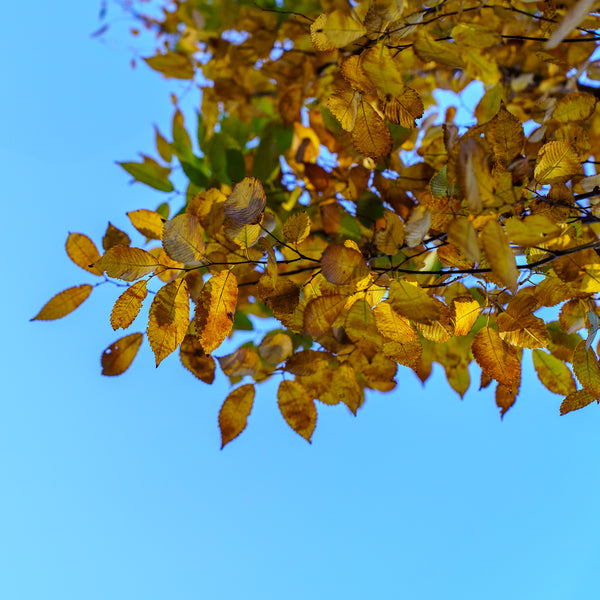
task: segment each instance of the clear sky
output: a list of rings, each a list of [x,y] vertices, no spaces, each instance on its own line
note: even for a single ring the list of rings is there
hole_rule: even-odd
[[[529,356],[518,404],[500,421],[491,390],[470,390],[462,401],[449,389],[439,370],[424,389],[408,369],[399,370],[397,390],[387,395],[371,394],[356,419],[341,407],[321,406],[312,446],[290,430],[278,413],[273,387],[260,388],[246,433],[221,451],[216,415],[229,386],[222,380],[213,388],[200,383],[171,356],[156,370],[147,347],[120,378],[102,378],[99,365],[100,352],[117,338],[107,320],[118,290],[102,285],[80,309],[59,322],[28,322],[51,296],[68,287],[95,279],[68,261],[63,246],[69,231],[87,233],[99,244],[108,219],[121,228],[129,226],[125,211],[156,206],[162,197],[141,185],[128,186],[128,176],[113,163],[153,149],[152,123],[167,127],[171,113],[166,84],[143,66],[130,70],[128,40],[104,45],[88,37],[96,27],[99,2],[32,2],[3,5],[4,31],[1,156],[4,217],[2,307],[4,341],[0,349],[4,384],[0,409],[0,598],[11,600],[190,600],[397,599],[594,599],[600,597],[600,523],[594,500],[600,493],[599,441],[600,407],[594,405],[560,418],[560,399],[537,384]]]

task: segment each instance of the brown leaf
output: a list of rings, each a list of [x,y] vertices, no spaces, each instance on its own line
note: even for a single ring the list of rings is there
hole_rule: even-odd
[[[101,358],[102,374],[108,376],[116,376],[121,374],[127,370],[136,356],[143,339],[143,333],[133,333],[121,338],[109,346],[103,353]]]
[[[246,177],[234,187],[234,189],[225,202],[224,209],[225,215],[238,225],[254,225],[260,222],[264,210],[266,206],[266,196],[262,185],[260,181],[253,177]]]
[[[282,415],[290,427],[310,443],[316,425],[317,413],[314,402],[308,395],[299,382],[285,380],[280,383],[277,395],[279,408]]]
[[[577,390],[569,394],[562,402],[560,408],[560,414],[563,415],[582,408],[586,406],[598,398],[594,394],[585,389]]]
[[[216,364],[212,356],[206,355],[196,335],[186,334],[180,346],[180,358],[182,365],[190,371],[195,377],[208,384],[212,384],[214,380]]]
[[[484,250],[492,269],[494,273],[509,290],[514,293],[518,287],[518,272],[515,257],[508,240],[501,225],[496,220],[489,220],[481,232],[481,237]]]
[[[520,380],[521,366],[516,350],[501,339],[497,331],[489,327],[483,327],[475,336],[472,343],[472,351],[474,358],[483,371],[492,378],[510,388],[516,381]]]
[[[587,349],[585,341],[581,341],[576,347],[573,354],[573,369],[576,376],[581,385],[596,398],[600,398],[600,367],[597,356],[592,348]]]
[[[253,384],[245,384],[235,389],[228,394],[219,412],[219,424],[222,442],[221,449],[227,444],[241,434],[246,427],[248,417],[252,410],[255,393],[255,388]]]
[[[374,158],[387,155],[391,151],[393,142],[391,134],[383,119],[377,113],[368,102],[361,100],[357,110],[357,115],[354,128],[352,131],[352,141],[356,150],[365,156]]]
[[[128,235],[114,226],[109,222],[105,233],[103,237],[102,244],[104,251],[106,251],[111,248],[118,245],[128,246],[132,243]]]

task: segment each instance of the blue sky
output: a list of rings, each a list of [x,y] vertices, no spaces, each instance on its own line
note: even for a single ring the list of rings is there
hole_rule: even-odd
[[[560,418],[560,397],[547,393],[535,379],[529,356],[519,401],[501,423],[491,391],[469,391],[462,402],[448,387],[439,370],[424,388],[406,368],[398,372],[399,387],[389,395],[371,395],[356,419],[340,407],[321,406],[312,447],[291,431],[278,413],[273,386],[260,389],[247,431],[221,452],[216,414],[228,388],[224,381],[212,387],[199,383],[171,356],[156,370],[149,349],[143,349],[130,370],[120,378],[102,378],[99,363],[100,352],[117,338],[107,320],[118,290],[102,285],[80,309],[59,322],[28,322],[51,296],[68,287],[94,280],[67,259],[63,246],[69,231],[87,233],[99,244],[108,220],[127,228],[126,210],[155,207],[162,197],[141,185],[128,186],[128,176],[113,163],[152,149],[154,122],[166,129],[171,115],[167,85],[143,66],[131,71],[126,41],[104,45],[88,37],[97,26],[98,3],[68,1],[57,7],[34,0],[26,8],[12,2],[4,7],[5,27],[4,92],[0,98],[4,217],[2,308],[5,340],[1,347],[4,387],[0,409],[0,598],[21,600],[222,599],[388,598],[435,599],[583,599],[599,597],[598,557],[600,525],[593,501],[600,491],[597,451],[600,411],[596,405]]]

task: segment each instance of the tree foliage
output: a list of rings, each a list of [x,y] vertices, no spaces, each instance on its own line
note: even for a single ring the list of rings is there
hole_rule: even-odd
[[[66,247],[70,259],[101,283],[110,280],[122,287],[108,319],[115,330],[133,325],[144,303],[150,303],[145,333],[127,333],[102,354],[103,375],[119,375],[129,367],[145,335],[158,363],[177,350],[183,365],[205,384],[212,384],[218,366],[234,386],[218,414],[223,446],[244,431],[258,384],[276,377],[279,411],[293,430],[310,442],[317,420],[316,402],[345,405],[356,415],[368,389],[391,392],[410,369],[425,383],[435,362],[443,367],[450,387],[462,397],[471,384],[472,361],[481,368],[480,389],[495,383],[497,404],[503,416],[518,396],[523,360],[531,361],[542,385],[562,397],[561,414],[600,399],[600,368],[594,342],[599,315],[600,145],[598,1],[539,2],[512,0],[360,0],[238,1],[180,0],[155,4],[139,1],[124,4],[139,39],[152,37],[156,51],[143,62],[173,83],[179,94],[200,91],[199,110],[185,116],[175,93],[171,132],[164,136],[157,128],[154,156],[118,164],[136,180],[166,195],[156,210],[140,209],[127,213],[139,241],[109,223],[100,250],[86,234],[69,234]],[[56,294],[33,319],[59,319],[78,307],[92,292],[95,284],[85,283]],[[233,332],[268,326],[273,330],[223,356],[218,348]],[[479,92],[473,112],[459,122],[455,108],[444,106],[440,91],[452,92],[465,102]],[[108,35],[109,20],[97,35]]]

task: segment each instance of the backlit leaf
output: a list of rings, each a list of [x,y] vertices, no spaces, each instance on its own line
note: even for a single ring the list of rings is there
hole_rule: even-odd
[[[316,408],[314,402],[308,395],[304,388],[296,381],[291,381],[285,380],[280,383],[277,394],[279,408],[282,415],[290,427],[310,443],[312,435],[316,426],[317,414]]]
[[[216,364],[212,356],[206,355],[197,336],[192,334],[186,334],[180,346],[180,358],[182,365],[190,371],[195,377],[208,384],[212,384],[214,380]]]
[[[141,249],[118,245],[107,250],[100,260],[95,265],[109,276],[127,281],[134,281],[154,272],[159,263],[151,254]]]
[[[127,370],[136,356],[143,339],[143,333],[134,333],[123,337],[118,340],[105,349],[101,358],[102,374],[106,376],[116,376],[121,374]]]
[[[377,221],[377,227],[374,239],[377,248],[383,253],[389,255],[393,255],[397,253],[400,246],[403,244],[405,235],[405,226],[403,221],[396,214],[389,210],[385,210],[382,218]]]
[[[500,415],[502,419],[506,413],[514,404],[516,400],[517,395],[517,391],[498,382],[495,393],[495,398],[496,404],[500,410]]]
[[[441,316],[442,303],[429,296],[424,290],[413,284],[403,281],[393,281],[390,286],[389,291],[389,301],[394,311],[416,322],[427,323],[438,320]]]
[[[539,184],[544,184],[563,183],[568,181],[581,170],[581,165],[577,153],[571,144],[565,141],[552,141],[543,145],[538,154],[535,168],[534,175]]]
[[[266,196],[262,185],[260,181],[253,177],[246,177],[234,187],[234,189],[225,202],[224,209],[226,216],[237,224],[244,224],[249,225],[259,223],[266,204]]]
[[[77,233],[70,233],[66,242],[66,250],[68,255],[75,264],[85,270],[95,275],[103,275],[102,271],[92,265],[100,259],[100,255],[94,243],[88,236]]]
[[[175,280],[162,287],[155,296],[150,308],[147,333],[149,342],[155,356],[157,366],[180,345],[186,334],[189,324],[189,299],[185,280]]]
[[[355,416],[358,410],[364,401],[364,396],[360,386],[357,381],[356,372],[349,364],[343,364],[333,370],[332,376],[324,392],[320,395],[319,400],[327,404],[337,404],[340,402],[344,403]]]
[[[171,171],[170,168],[163,167],[158,163],[149,157],[143,156],[143,163],[129,162],[121,162],[117,163],[137,181],[145,184],[153,188],[163,192],[170,192],[174,191],[174,186],[168,178]]]
[[[213,276],[206,282],[199,296],[196,309],[195,326],[203,349],[207,355],[220,346],[223,341],[230,333],[232,326],[237,303],[238,289],[237,279],[231,271],[225,270]]]
[[[502,103],[497,114],[489,123],[486,128],[486,137],[492,145],[494,159],[504,167],[508,167],[512,162],[521,152],[523,147],[524,141],[523,127],[519,119],[510,113]]]
[[[205,249],[205,245],[202,228],[194,215],[188,214],[181,214],[164,223],[164,230],[162,240],[163,246],[168,256],[175,261],[186,264],[193,263],[202,259]]]
[[[575,122],[587,120],[593,112],[596,106],[597,98],[585,92],[573,92],[564,96],[557,101],[555,109],[553,113],[553,118],[561,122]]]
[[[375,306],[373,310],[376,325],[380,333],[389,340],[398,342],[405,343],[414,339],[416,334],[408,319],[395,312],[389,302],[384,301]]]
[[[310,29],[312,42],[316,49],[322,51],[332,50],[338,48],[342,48],[350,44],[366,34],[366,29],[363,25],[348,14],[341,10],[335,10],[328,14],[322,14],[312,23]]]
[[[304,313],[304,333],[315,338],[320,336],[327,332],[344,307],[346,302],[346,296],[342,295],[329,295],[312,298],[307,304]]]
[[[31,319],[31,321],[38,320],[54,320],[59,319],[74,311],[77,308],[88,298],[94,286],[88,284],[84,284],[79,286],[69,288],[59,293],[49,300],[42,308],[36,316]]]
[[[347,89],[336,92],[329,97],[327,103],[327,107],[339,122],[344,130],[350,132],[354,129],[358,112],[358,103],[359,95],[356,91]]]
[[[388,154],[392,148],[392,137],[388,128],[383,120],[368,102],[361,101],[358,106],[356,119],[354,128],[352,131],[352,139],[355,149],[365,156],[374,158]]]
[[[353,249],[340,244],[331,244],[325,251],[321,259],[321,268],[326,279],[331,283],[338,285],[348,284],[364,278],[368,273],[366,263],[361,253]]]
[[[582,408],[593,402],[597,397],[586,389],[581,389],[570,393],[562,402],[560,408],[560,414],[563,415]]]
[[[287,242],[294,244],[298,244],[305,240],[310,233],[311,224],[310,219],[305,211],[288,217],[283,227],[283,233]]]
[[[148,293],[146,280],[142,280],[134,283],[122,293],[115,303],[112,310],[110,320],[113,330],[120,328],[126,329],[130,326],[137,316],[141,308],[142,304]]]
[[[482,308],[479,303],[470,296],[463,296],[453,299],[453,305],[455,313],[455,335],[460,336],[469,334],[474,324],[481,312]]]
[[[163,219],[157,212],[144,209],[128,212],[127,214],[132,224],[141,234],[150,239],[161,240],[163,235]]]
[[[521,366],[516,350],[501,339],[497,331],[489,327],[483,327],[475,336],[472,343],[472,352],[477,364],[481,367],[482,371],[492,378],[510,388],[514,382],[520,380]]]
[[[219,424],[222,442],[221,449],[228,443],[240,435],[246,427],[248,417],[252,409],[255,393],[255,388],[253,384],[245,384],[235,389],[228,394],[219,412]]]
[[[549,391],[566,396],[576,391],[575,381],[571,372],[567,366],[560,360],[554,356],[541,350],[534,350],[532,353],[533,361],[536,372],[540,381]]]
[[[517,289],[518,283],[518,272],[515,257],[509,245],[509,242],[501,225],[496,220],[490,220],[485,226],[481,233],[482,242],[486,256],[494,273],[507,288],[514,293]]]
[[[190,58],[185,54],[172,52],[168,52],[164,54],[158,54],[154,56],[143,59],[151,68],[169,78],[184,79],[193,79],[195,71],[194,66],[191,62]]]
[[[596,398],[600,398],[600,368],[596,354],[592,348],[587,349],[585,341],[581,341],[576,347],[573,354],[573,369],[576,376],[581,385]]]
[[[466,259],[474,263],[479,263],[481,258],[477,235],[472,223],[469,219],[463,218],[458,218],[449,222],[448,229],[448,242],[460,250]]]

